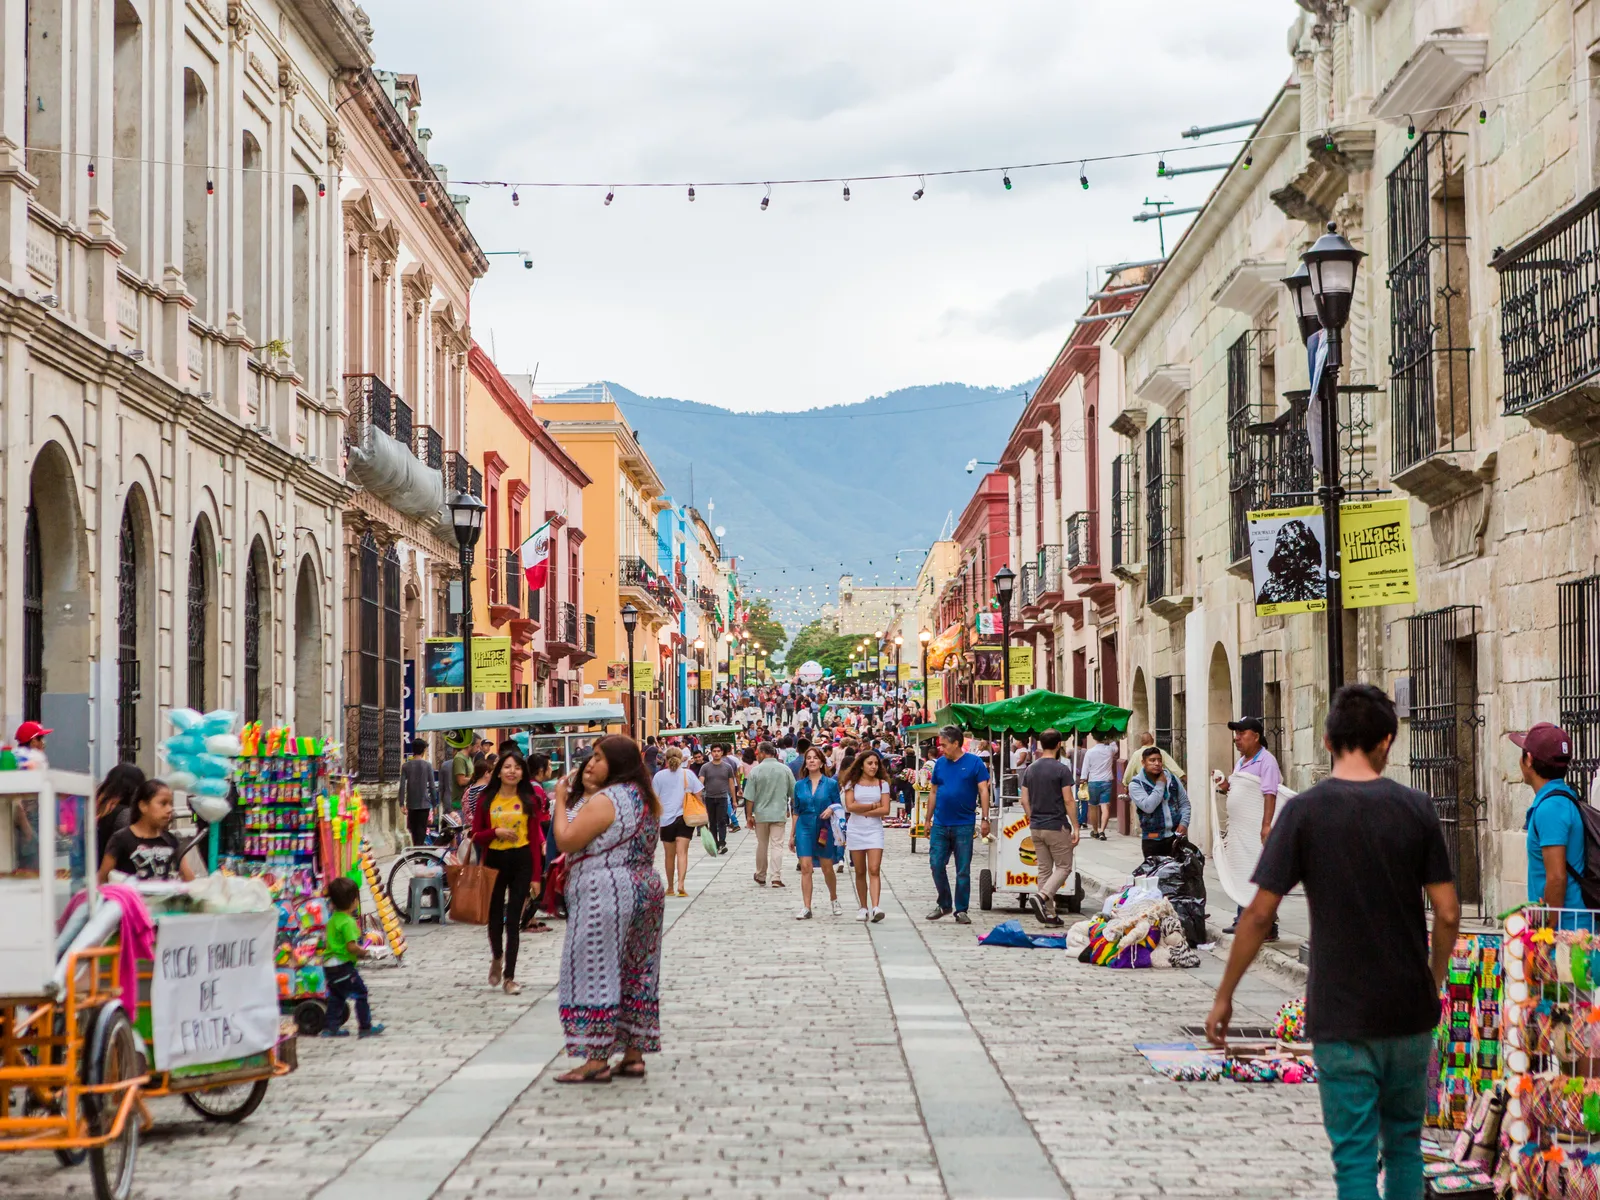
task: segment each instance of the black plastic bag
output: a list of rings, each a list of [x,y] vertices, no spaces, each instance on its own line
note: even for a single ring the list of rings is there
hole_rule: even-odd
[[[1169,899],[1182,925],[1186,941],[1193,947],[1197,947],[1208,941],[1206,930],[1206,906],[1204,900],[1190,897],[1176,896]]]

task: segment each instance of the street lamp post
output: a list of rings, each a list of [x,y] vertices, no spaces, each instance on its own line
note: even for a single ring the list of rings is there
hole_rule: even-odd
[[[459,559],[462,576],[462,606],[463,690],[466,712],[475,710],[475,698],[472,674],[472,660],[473,622],[471,588],[474,549],[480,534],[486,506],[469,492],[461,491],[450,502],[452,521],[459,548]]]
[[[1010,698],[1009,638],[1010,634],[1010,614],[1015,582],[1015,573],[1007,566],[1002,566],[993,578],[996,596],[1000,607],[1002,631],[1002,664],[1003,698]]]
[[[894,638],[895,653],[894,674],[895,691],[898,696],[900,689],[900,679],[901,651],[904,641],[903,635],[897,633]]]
[[[703,638],[697,638],[694,644],[696,669],[696,684],[695,688],[696,700],[696,719],[699,724],[705,724],[704,714],[705,700],[702,684],[702,666],[705,643]]]
[[[1324,520],[1325,583],[1329,697],[1344,683],[1340,509],[1344,494],[1338,450],[1338,377],[1342,359],[1342,333],[1349,317],[1359,263],[1365,255],[1338,233],[1331,221],[1326,231],[1302,257],[1302,268],[1283,281],[1289,287],[1303,338],[1309,339],[1320,328],[1325,345],[1312,355],[1313,386],[1320,405],[1319,439],[1322,463],[1320,495]],[[1319,373],[1315,359],[1320,356],[1324,359]]]
[[[928,651],[932,636],[931,631],[925,628],[918,633],[918,638],[921,648],[921,661],[924,719],[931,719],[932,712],[928,673]]]
[[[636,607],[631,602],[624,605],[620,613],[625,632],[628,658],[627,670],[628,686],[628,719],[630,735],[637,739],[638,735],[636,723],[636,703],[634,681],[634,635],[639,613]]]

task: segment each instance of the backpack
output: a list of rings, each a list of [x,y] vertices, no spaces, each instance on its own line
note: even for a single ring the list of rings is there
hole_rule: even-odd
[[[1600,909],[1600,810],[1582,802],[1575,791],[1563,781],[1562,791],[1571,799],[1578,811],[1583,828],[1583,839],[1585,863],[1582,872],[1575,875],[1585,909]]]

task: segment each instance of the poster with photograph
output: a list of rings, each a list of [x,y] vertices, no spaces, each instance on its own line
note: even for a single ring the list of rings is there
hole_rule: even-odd
[[[973,671],[974,681],[980,685],[1000,685],[1002,681],[1003,666],[1001,647],[992,645],[980,645],[973,648]]]
[[[1248,514],[1250,550],[1257,616],[1272,616],[1326,610],[1325,537],[1323,516],[1320,507],[1304,506],[1282,509],[1253,511]]]
[[[461,638],[431,637],[426,639],[424,646],[424,691],[431,694],[460,694],[465,686],[465,668]]]

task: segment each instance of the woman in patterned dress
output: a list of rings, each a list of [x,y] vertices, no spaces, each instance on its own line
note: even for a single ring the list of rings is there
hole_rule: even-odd
[[[643,1054],[660,1050],[659,979],[665,891],[653,861],[659,837],[659,806],[638,746],[631,738],[614,734],[599,740],[582,771],[583,796],[569,809],[566,795],[558,790],[553,819],[554,840],[569,862],[565,891],[568,915],[558,996],[568,1053],[585,1063],[557,1077],[561,1083],[606,1083],[612,1079],[611,1054],[623,1050],[615,1073],[640,1079],[646,1072]]]

